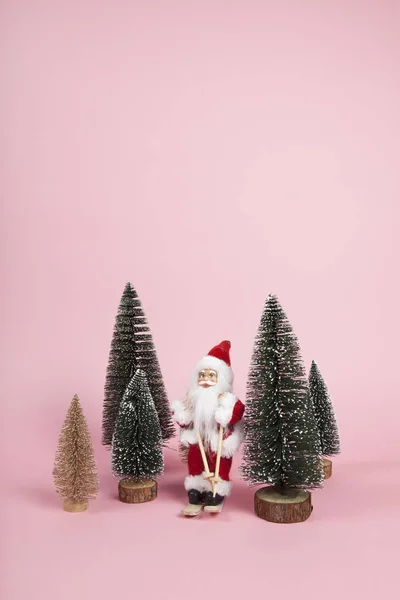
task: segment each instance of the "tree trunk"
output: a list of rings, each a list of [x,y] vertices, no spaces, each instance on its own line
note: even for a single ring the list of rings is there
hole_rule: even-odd
[[[255,494],[254,503],[255,512],[257,516],[265,520],[276,523],[295,523],[304,521],[310,516],[313,509],[311,501],[311,495],[308,491],[290,488],[287,489],[284,495],[279,492],[274,486],[270,486],[259,489]]]
[[[88,501],[84,501],[80,503],[73,502],[72,500],[66,500],[65,499],[63,509],[64,507],[64,511],[71,512],[81,512],[87,510],[88,506]]]
[[[332,476],[332,461],[328,459],[324,458],[323,459],[323,462],[324,476],[326,480]]]
[[[119,482],[118,488],[119,494],[119,500],[125,503],[141,503],[153,500],[157,497],[157,482],[153,480],[145,480],[137,481],[129,479],[124,479]]]

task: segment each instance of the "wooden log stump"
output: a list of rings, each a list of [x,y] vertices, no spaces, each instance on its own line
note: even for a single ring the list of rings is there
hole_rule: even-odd
[[[324,478],[327,479],[331,477],[332,475],[332,461],[328,459],[324,458],[323,461]]]
[[[88,501],[86,501],[79,503],[74,502],[71,500],[65,500],[64,503],[63,507],[64,511],[76,513],[76,512],[80,512],[84,511],[88,509]]]
[[[295,523],[304,521],[310,516],[313,509],[311,501],[311,495],[308,491],[288,488],[283,496],[274,486],[270,486],[259,489],[255,494],[254,503],[255,512],[257,516],[270,522],[279,523]]]
[[[124,479],[119,482],[118,488],[119,494],[119,500],[125,503],[141,503],[153,500],[157,497],[157,482],[153,480],[146,480],[138,481],[130,479]]]

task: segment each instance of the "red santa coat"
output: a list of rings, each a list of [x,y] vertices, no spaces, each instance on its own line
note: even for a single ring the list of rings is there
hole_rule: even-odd
[[[244,404],[231,393],[224,393],[215,412],[215,429],[209,433],[209,454],[217,452],[218,442],[218,435],[219,425],[224,426],[224,431],[221,457],[226,458],[231,458],[238,450],[243,439],[243,426],[242,419],[245,409]],[[186,446],[196,445],[198,441],[196,432],[194,429],[194,415],[192,409],[184,407],[182,402],[178,401],[173,403],[172,408],[172,413],[174,420],[181,426],[180,439],[181,443]]]
[[[224,393],[215,414],[215,428],[209,434],[209,443],[205,447],[208,465],[210,472],[215,472],[216,456],[219,433],[219,425],[223,426],[224,430],[219,473],[220,480],[217,486],[217,493],[224,496],[229,495],[232,485],[229,476],[233,456],[239,448],[243,438],[242,418],[244,413],[245,405],[231,393]],[[188,475],[185,480],[185,486],[186,490],[195,489],[202,491],[207,491],[211,489],[208,481],[203,478],[204,467],[196,432],[193,425],[194,417],[192,410],[183,406],[183,402],[175,402],[172,406],[174,420],[181,426],[180,440],[183,445],[189,446],[188,461]]]

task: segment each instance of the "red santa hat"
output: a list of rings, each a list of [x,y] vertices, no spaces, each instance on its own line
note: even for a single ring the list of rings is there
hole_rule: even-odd
[[[214,357],[226,363],[229,367],[231,366],[230,357],[230,351],[231,345],[230,341],[226,340],[215,346],[209,351],[208,356]]]
[[[230,341],[225,340],[213,347],[204,358],[203,358],[197,363],[195,371],[195,376],[197,380],[199,371],[206,369],[214,369],[218,374],[218,382],[224,390],[222,391],[231,391],[233,380],[233,373],[231,368],[230,353],[231,344]]]

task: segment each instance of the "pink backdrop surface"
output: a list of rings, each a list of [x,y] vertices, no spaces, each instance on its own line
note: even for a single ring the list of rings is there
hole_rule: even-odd
[[[399,295],[400,7],[397,0],[255,1],[2,0],[1,7],[1,162],[3,278],[2,305],[2,468],[2,600],[134,597],[185,599],[279,594],[284,598],[394,598],[397,585],[399,523]],[[100,444],[103,385],[114,319],[125,281],[135,285],[148,316],[171,401],[183,395],[195,362],[222,338],[231,339],[237,394],[243,399],[254,338],[266,296],[276,292],[298,336],[307,368],[315,358],[328,384],[339,421],[344,453],[334,464],[334,476],[314,498],[314,512],[306,523],[290,526],[273,525],[257,519],[252,512],[253,492],[236,475],[233,493],[220,517],[189,521],[180,518],[185,470],[177,458],[176,441],[166,453],[166,472],[157,501],[143,506],[124,506],[116,500],[116,483],[109,470],[109,454]],[[101,477],[101,492],[86,514],[65,514],[53,488],[51,473],[59,431],[73,393],[79,393],[92,433]]]

